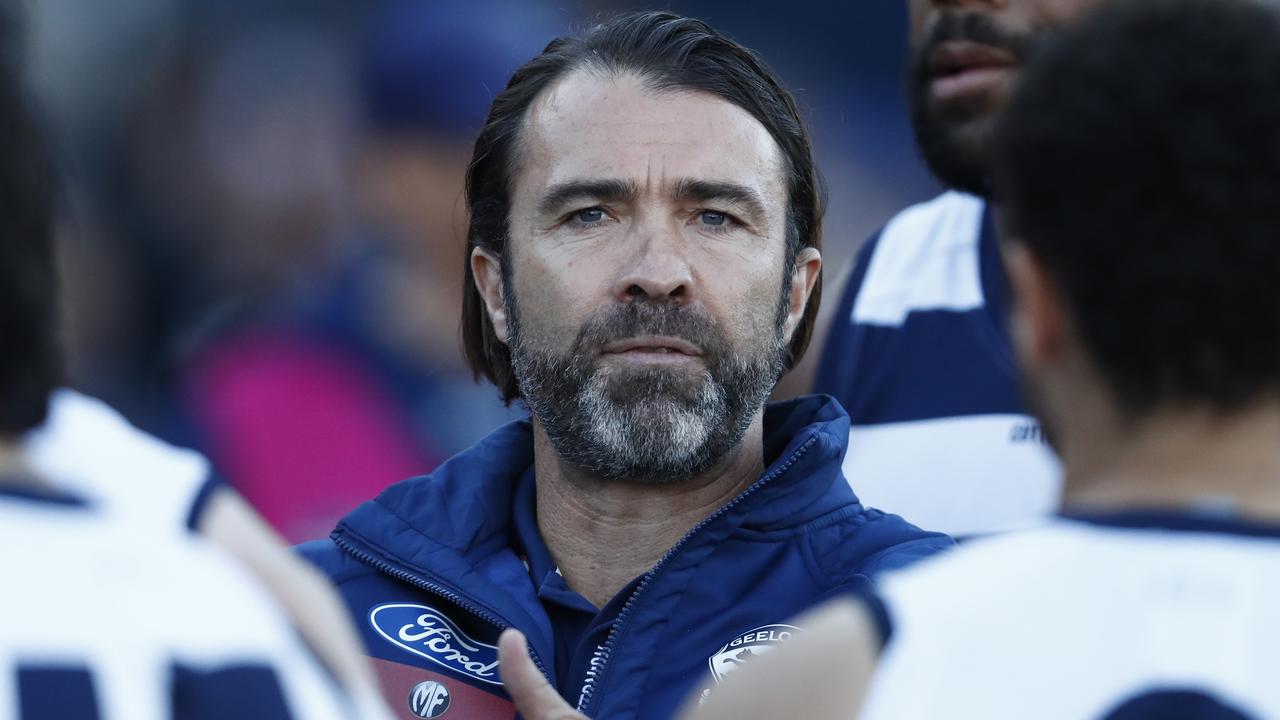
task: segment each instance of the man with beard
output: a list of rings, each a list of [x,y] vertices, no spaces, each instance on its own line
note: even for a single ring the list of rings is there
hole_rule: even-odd
[[[849,412],[853,427],[844,469],[864,503],[893,510],[921,526],[965,536],[1018,528],[1055,510],[1061,472],[1037,422],[1027,414],[1019,389],[1007,332],[1008,283],[998,255],[987,158],[992,126],[1028,54],[1044,37],[1105,0],[910,0],[911,52],[908,93],[917,145],[930,170],[951,190],[931,201],[902,211],[864,245],[854,263],[824,347],[815,389],[835,396]]]
[[[519,70],[496,99],[476,144],[467,184],[470,227],[463,332],[468,360],[509,400],[524,399],[533,420],[505,426],[431,475],[398,483],[345,518],[328,540],[303,549],[334,580],[361,626],[388,696],[407,717],[510,718],[514,712],[500,683],[495,644],[500,631],[515,627],[527,637],[538,670],[567,702],[596,717],[668,717],[684,695],[707,690],[743,663],[800,632],[784,620],[816,602],[866,584],[869,577],[945,548],[951,541],[859,504],[839,470],[849,423],[829,398],[807,398],[764,409],[765,400],[780,374],[805,352],[816,307],[821,264],[818,190],[810,144],[791,96],[753,53],[697,21],[655,11],[621,16],[578,38],[560,38]]]
[[[1280,717],[1280,623],[1280,354],[1280,93],[1280,7],[1271,0],[1114,0],[1035,54],[994,135],[994,186],[1001,203],[1001,250],[1012,283],[1012,343],[1027,394],[1063,459],[1065,514],[1038,527],[979,539],[885,578],[863,604],[846,598],[798,622],[808,631],[732,675],[689,713],[697,720],[839,719],[892,720],[1244,720]],[[542,685],[515,638],[503,638],[503,670],[526,720],[568,720],[576,716]]]

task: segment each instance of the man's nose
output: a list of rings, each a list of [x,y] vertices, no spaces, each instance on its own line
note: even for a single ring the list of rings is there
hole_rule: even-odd
[[[621,302],[641,301],[688,303],[693,299],[693,273],[688,261],[686,241],[672,221],[645,227],[639,224],[635,233],[629,241],[633,248],[625,260],[626,265],[618,276],[613,288],[614,297]]]

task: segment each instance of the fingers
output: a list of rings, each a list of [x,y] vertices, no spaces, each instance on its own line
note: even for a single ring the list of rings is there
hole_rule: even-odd
[[[526,638],[518,630],[508,629],[501,634],[498,643],[499,671],[505,687],[515,704],[521,716],[526,720],[587,720],[585,716],[577,712],[564,701],[533,662],[529,654]]]

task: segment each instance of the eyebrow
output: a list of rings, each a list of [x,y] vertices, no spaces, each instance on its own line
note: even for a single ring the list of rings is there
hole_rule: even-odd
[[[747,186],[732,182],[685,179],[677,183],[674,195],[676,200],[706,202],[718,200],[731,202],[744,207],[751,221],[759,223],[763,222],[767,216],[762,199],[754,190]]]
[[[539,202],[537,211],[542,215],[554,215],[574,201],[609,202],[634,202],[641,194],[635,182],[618,179],[580,179],[557,184],[550,187]],[[767,216],[763,202],[758,193],[748,186],[726,181],[699,180],[686,178],[677,181],[673,194],[675,200],[683,202],[694,201],[698,202],[725,201],[742,206],[751,222],[762,223]]]
[[[587,179],[570,181],[552,186],[543,196],[538,205],[538,213],[544,215],[555,214],[571,202],[583,200],[606,202],[621,202],[634,201],[639,195],[639,189],[634,182],[615,179]]]

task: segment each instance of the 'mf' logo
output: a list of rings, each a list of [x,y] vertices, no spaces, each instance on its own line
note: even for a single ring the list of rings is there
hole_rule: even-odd
[[[420,718],[436,718],[441,716],[450,708],[451,698],[447,689],[443,684],[433,681],[425,681],[415,686],[411,691],[408,700],[409,709],[416,716]]]
[[[398,647],[427,659],[450,670],[489,684],[501,685],[497,670],[498,663],[496,646],[477,642],[468,637],[455,623],[438,611],[424,605],[400,603],[390,603],[375,607],[370,611],[369,620],[374,629],[385,639]]]

